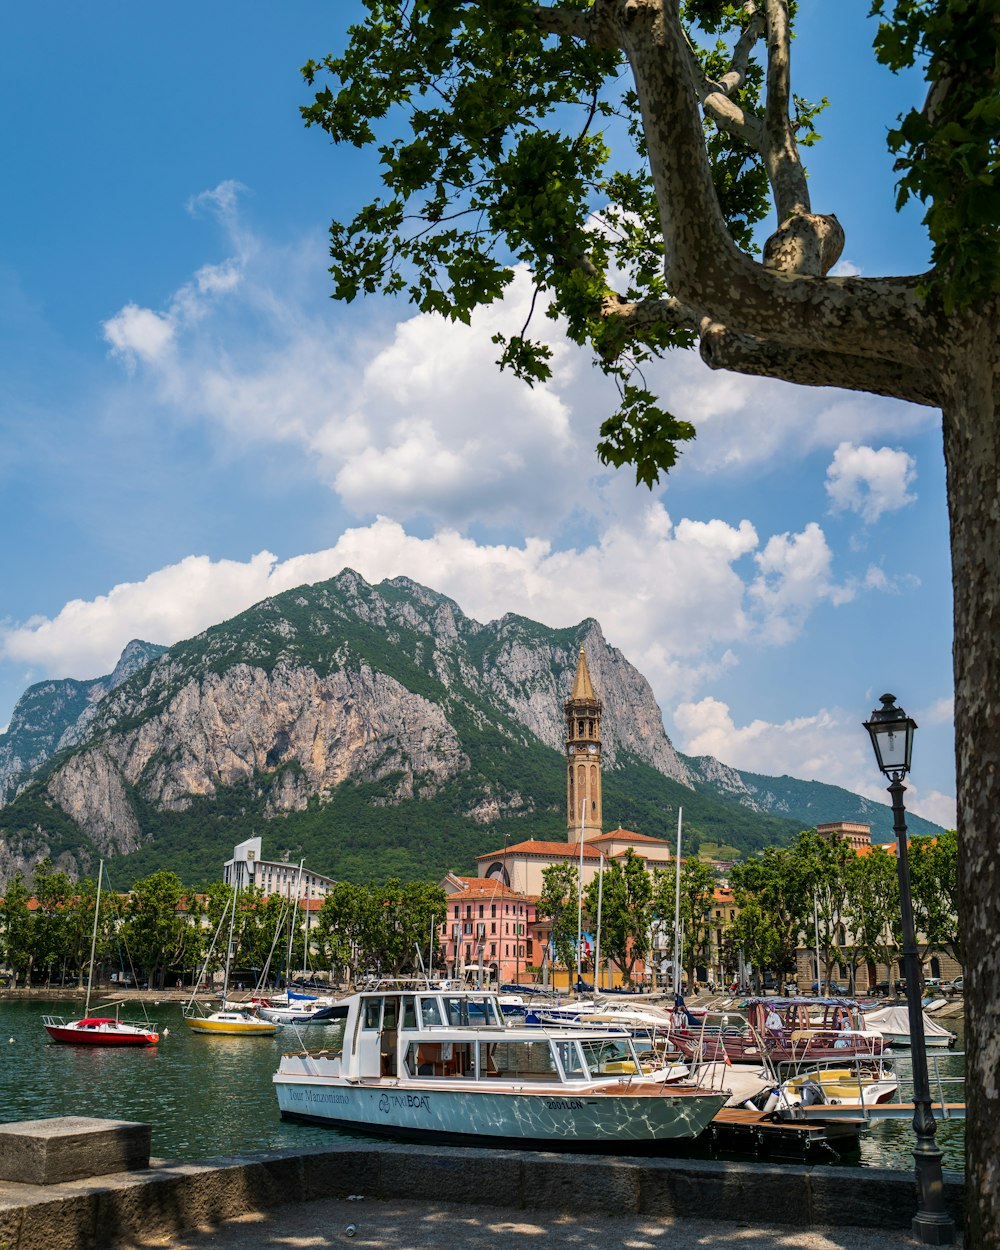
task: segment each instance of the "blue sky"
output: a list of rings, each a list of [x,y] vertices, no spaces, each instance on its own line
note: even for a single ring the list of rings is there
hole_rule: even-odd
[[[669,480],[653,493],[600,466],[592,450],[611,396],[584,358],[557,340],[553,384],[530,392],[493,369],[492,331],[521,323],[525,284],[467,328],[451,326],[384,299],[342,307],[329,300],[325,227],[372,191],[375,167],[368,154],[335,149],[297,116],[308,95],[297,67],[339,45],[355,0],[309,6],[244,3],[79,6],[56,2],[5,10],[0,85],[6,193],[0,203],[0,397],[3,542],[0,570],[0,726],[27,685],[48,676],[100,676],[133,636],[169,645],[273,593],[353,566],[371,581],[404,573],[450,595],[480,621],[514,610],[560,627],[590,615],[651,681],[675,745],[759,772],[815,778],[883,798],[861,722],[887,688],[920,723],[909,802],[928,818],[954,824],[950,573],[939,413],[869,396],[709,373],[692,355],[670,358],[652,375],[674,411],[695,421],[699,436]],[[894,78],[873,62],[867,0],[809,6],[795,48],[795,90],[833,103],[819,124],[825,141],[807,154],[815,208],[837,213],[848,234],[842,265],[865,275],[920,271],[929,254],[917,211],[896,212],[885,129],[923,90],[917,74]]]

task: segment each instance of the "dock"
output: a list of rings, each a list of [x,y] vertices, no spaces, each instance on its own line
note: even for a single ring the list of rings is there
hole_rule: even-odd
[[[790,1119],[775,1118],[773,1114],[741,1107],[723,1107],[716,1115],[703,1136],[713,1148],[750,1152],[755,1156],[774,1155],[804,1160],[818,1151],[829,1153],[852,1153],[858,1150],[860,1133],[868,1127],[857,1108],[839,1108],[846,1114],[833,1117],[820,1116]],[[814,1108],[818,1112],[829,1111],[828,1106]]]

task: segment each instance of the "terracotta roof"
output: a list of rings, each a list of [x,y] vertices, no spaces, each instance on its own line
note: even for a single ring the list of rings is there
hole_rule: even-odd
[[[655,843],[663,845],[669,845],[666,839],[658,838],[626,830],[619,826],[617,830],[602,834],[590,841],[597,842],[613,839]]]
[[[529,840],[506,848],[476,857],[477,861],[492,859],[500,859],[515,854],[544,856],[550,858],[580,858],[579,843]],[[584,860],[600,858],[596,853],[588,853],[586,848],[592,846],[596,839],[584,842]]]
[[[464,887],[447,896],[447,904],[471,899],[482,900],[502,899],[523,902],[532,902],[535,896],[527,896],[511,888],[495,878],[471,877],[458,878],[464,883]]]

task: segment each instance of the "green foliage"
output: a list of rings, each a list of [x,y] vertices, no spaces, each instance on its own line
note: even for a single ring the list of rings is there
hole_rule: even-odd
[[[602,953],[622,969],[626,983],[632,983],[635,964],[647,958],[649,948],[650,926],[652,921],[654,892],[653,881],[643,862],[630,847],[621,859],[610,859],[605,866],[602,887],[597,877],[586,888],[585,897],[588,916],[593,924],[596,919],[599,888],[601,893],[601,933]]]
[[[894,168],[899,172],[897,207],[915,197],[927,206],[924,218],[932,242],[935,271],[928,289],[941,300],[947,312],[966,307],[1000,290],[1000,222],[998,168],[1000,124],[1000,2],[996,0],[874,0],[870,13],[881,17],[875,42],[878,59],[894,70],[921,63],[931,90],[924,108],[910,110],[889,133],[889,148],[897,157]]]
[[[32,952],[31,916],[28,906],[30,894],[21,872],[17,872],[7,884],[5,892],[0,904],[0,951],[3,961],[14,973],[15,981],[30,968]]]
[[[536,904],[536,914],[550,921],[550,943],[553,950],[555,962],[561,962],[571,977],[575,966],[578,923],[579,875],[576,865],[563,861],[545,868],[542,873],[543,885],[542,892]]]
[[[449,0],[401,5],[390,0],[365,0],[367,19],[351,27],[344,54],[307,62],[302,73],[316,95],[301,111],[306,124],[323,128],[335,142],[377,149],[384,193],[330,229],[334,297],[349,301],[364,293],[403,294],[422,310],[467,323],[475,308],[501,298],[521,265],[530,271],[546,317],[562,319],[572,342],[591,346],[596,364],[619,386],[620,408],[602,426],[599,453],[606,464],[635,463],[638,480],[651,486],[695,431],[657,405],[641,378],[642,363],[671,347],[691,346],[691,330],[656,324],[631,328],[627,339],[603,311],[612,271],[625,273],[627,300],[658,299],[665,296],[659,214],[635,92],[628,84],[621,54],[582,40],[553,39],[538,29],[529,0],[494,0],[486,7]],[[713,134],[710,142],[718,200],[740,246],[751,247],[752,228],[766,213],[768,183],[760,161],[727,135]],[[501,349],[499,363],[532,384],[549,377],[551,351],[541,338],[528,336],[536,301],[520,334],[493,337]],[[689,4],[688,16],[722,38],[746,20],[738,6],[720,6],[708,21],[703,4]],[[739,94],[741,104],[758,95],[762,75],[755,69]],[[801,105],[803,130],[810,134],[814,107]],[[703,55],[720,55],[716,44]],[[578,0],[566,8],[588,8]]]

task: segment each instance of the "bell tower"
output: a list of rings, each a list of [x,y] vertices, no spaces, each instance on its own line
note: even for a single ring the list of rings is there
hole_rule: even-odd
[[[573,844],[579,840],[582,820],[584,841],[600,836],[602,829],[601,756],[600,721],[602,705],[593,688],[582,645],[571,694],[564,706],[567,727],[566,746],[567,772],[567,840]]]

